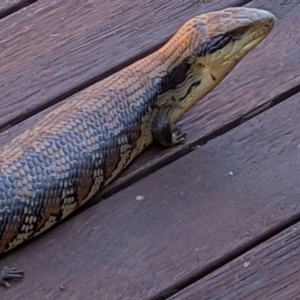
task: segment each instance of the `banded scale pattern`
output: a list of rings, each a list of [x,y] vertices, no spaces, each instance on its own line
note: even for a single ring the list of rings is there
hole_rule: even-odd
[[[148,80],[148,74],[138,70],[138,65],[127,70],[127,75],[131,80],[124,80],[124,76],[116,76],[111,83],[107,81],[107,88],[97,97],[89,96],[95,92],[91,89],[81,92],[63,106],[59,112],[55,111],[31,131],[27,131],[23,136],[9,144],[0,155],[0,253],[14,247],[30,237],[47,229],[53,224],[70,214],[77,207],[83,204],[115,177],[150,141],[142,140],[144,124],[149,123],[155,100],[161,87],[161,81]]]

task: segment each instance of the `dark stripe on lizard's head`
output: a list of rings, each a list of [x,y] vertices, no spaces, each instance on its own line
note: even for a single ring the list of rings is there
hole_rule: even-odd
[[[217,51],[222,49],[230,43],[230,42],[235,41],[241,38],[247,30],[246,26],[245,28],[240,28],[231,32],[229,32],[222,34],[217,35],[212,37],[211,39],[204,43],[199,46],[196,50],[196,55],[199,57],[203,57],[209,54],[213,54]]]

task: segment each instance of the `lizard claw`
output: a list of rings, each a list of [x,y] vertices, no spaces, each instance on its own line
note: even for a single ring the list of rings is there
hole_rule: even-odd
[[[181,131],[181,129],[179,128],[177,128],[173,131],[172,136],[172,145],[178,145],[176,144],[184,143],[186,139],[186,133]]]
[[[5,269],[0,269],[0,285],[4,286],[8,288],[10,287],[10,284],[5,280],[9,279],[18,278],[23,278],[24,276],[24,271],[16,268],[3,268]]]

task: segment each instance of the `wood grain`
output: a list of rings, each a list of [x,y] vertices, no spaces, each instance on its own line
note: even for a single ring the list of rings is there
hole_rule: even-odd
[[[2,299],[99,299],[151,299],[155,296],[174,292],[181,284],[219,264],[235,252],[250,244],[291,219],[300,218],[299,189],[300,170],[299,166],[300,124],[299,114],[300,108],[300,99],[298,95],[281,103],[224,135],[213,140],[184,157],[152,174],[97,205],[68,220],[46,234],[2,258],[0,264],[20,267],[26,269],[26,279],[20,283],[14,283],[11,289],[2,292]],[[137,195],[145,195],[144,201],[136,201]]]
[[[217,0],[186,1],[182,0],[172,0],[167,2],[163,0],[127,1],[103,1],[68,0],[64,1],[39,1],[0,21],[0,48],[1,52],[0,63],[0,92],[1,96],[0,107],[0,130],[4,130],[18,122],[110,74],[140,57],[152,51],[167,40],[187,19],[200,13],[240,4],[243,0],[228,0],[221,3]]]
[[[168,299],[171,300],[227,300],[238,299],[251,300],[255,299],[268,300],[295,300],[300,299],[300,267],[299,263],[300,249],[300,224],[298,223],[267,241],[258,246],[212,273],[198,282],[192,285],[185,290]]]

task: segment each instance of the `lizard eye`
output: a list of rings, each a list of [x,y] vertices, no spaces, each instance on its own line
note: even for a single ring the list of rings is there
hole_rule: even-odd
[[[243,28],[239,28],[231,32],[230,34],[232,38],[232,41],[240,40],[247,31],[248,29],[248,27],[241,27]]]

